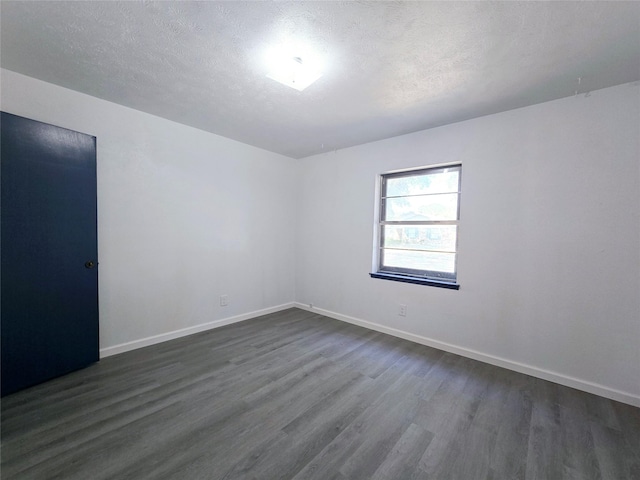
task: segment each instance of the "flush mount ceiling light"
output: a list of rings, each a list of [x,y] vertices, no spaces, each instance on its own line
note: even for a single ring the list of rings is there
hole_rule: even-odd
[[[297,90],[302,91],[318,79],[322,74],[319,68],[307,62],[299,56],[279,56],[270,60],[270,71],[266,76],[284,85],[288,86]]]

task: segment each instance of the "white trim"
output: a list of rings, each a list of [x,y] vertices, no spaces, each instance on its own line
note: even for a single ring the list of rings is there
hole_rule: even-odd
[[[330,311],[306,304],[295,302],[293,306],[308,311],[315,312],[328,317],[401,338],[417,343],[452,353],[542,379],[621,402],[638,407],[640,407],[640,397],[631,393],[610,388],[603,385],[517,362],[503,358],[432,339],[375,323]]]
[[[226,325],[239,322],[261,316],[295,307],[294,301],[284,304],[255,311],[206,323],[193,326],[153,336],[100,349],[100,358],[103,358],[144,347],[208,330],[217,328]]]
[[[453,161],[455,162],[438,163],[419,166],[411,167],[396,169],[389,171],[383,173],[378,176],[381,176],[391,174],[409,172],[415,170],[422,170],[431,169],[446,168],[456,166],[462,166],[462,161]]]

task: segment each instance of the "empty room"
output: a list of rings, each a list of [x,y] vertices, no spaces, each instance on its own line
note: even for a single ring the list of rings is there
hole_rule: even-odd
[[[276,1],[0,1],[1,216],[1,479],[189,479],[330,480],[639,479],[640,467],[640,2]]]

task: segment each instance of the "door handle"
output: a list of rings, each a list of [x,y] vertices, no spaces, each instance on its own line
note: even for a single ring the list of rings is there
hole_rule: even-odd
[[[95,264],[93,261],[88,261],[84,263],[85,268],[90,269],[94,268]]]

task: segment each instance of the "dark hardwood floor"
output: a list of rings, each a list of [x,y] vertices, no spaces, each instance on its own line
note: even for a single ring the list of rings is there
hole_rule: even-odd
[[[91,367],[2,399],[2,451],[1,474],[3,479],[351,479],[640,479],[640,409],[297,309],[293,309],[104,359]]]

